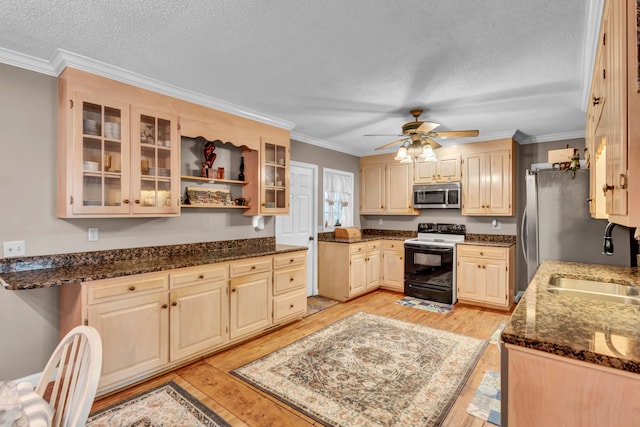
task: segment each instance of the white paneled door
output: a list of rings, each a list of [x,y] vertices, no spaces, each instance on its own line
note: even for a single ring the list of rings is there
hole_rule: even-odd
[[[317,187],[318,169],[316,165],[292,161],[290,165],[290,185],[289,198],[290,204],[289,215],[282,215],[276,216],[275,235],[277,243],[308,247],[307,260],[307,296],[316,295],[317,291],[316,271],[317,267],[317,233],[315,225],[317,221]]]

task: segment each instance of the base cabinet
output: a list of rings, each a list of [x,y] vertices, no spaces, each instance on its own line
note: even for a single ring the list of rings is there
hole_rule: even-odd
[[[511,427],[545,427],[549,426],[580,427],[612,426],[621,427],[637,426],[639,417],[638,402],[640,398],[640,375],[633,373],[557,356],[543,352],[506,344],[505,348],[507,363],[502,365],[503,375],[507,380],[506,388],[503,381],[502,399],[506,401],[507,409],[502,411],[502,424]]]
[[[457,297],[459,301],[502,309],[510,309],[514,299],[515,266],[514,262],[515,250],[514,246],[506,248],[498,247],[468,245],[460,244],[457,248]]]
[[[373,290],[379,287],[381,282],[381,252],[380,241],[374,241],[350,244],[329,242],[319,242],[318,265],[318,295],[336,300],[343,301]]]
[[[382,288],[400,292],[404,292],[404,244],[400,241],[383,241],[382,270]]]
[[[174,270],[66,285],[61,287],[60,328],[62,337],[74,327],[83,324],[95,327],[101,336],[103,347],[103,364],[98,394],[104,394],[207,354],[246,340],[271,328],[300,318],[306,311],[306,250],[277,255],[252,258],[232,262],[205,265]]]

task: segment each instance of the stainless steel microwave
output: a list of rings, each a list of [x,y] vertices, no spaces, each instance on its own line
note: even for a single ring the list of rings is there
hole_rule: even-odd
[[[422,209],[435,208],[439,209],[456,208],[461,208],[461,191],[459,182],[452,182],[450,183],[424,184],[413,186],[413,201],[412,199],[413,208]]]

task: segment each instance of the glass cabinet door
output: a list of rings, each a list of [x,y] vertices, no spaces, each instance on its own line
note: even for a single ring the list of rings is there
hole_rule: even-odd
[[[133,107],[132,146],[133,213],[144,214],[179,214],[180,210],[179,199],[179,144],[177,128],[177,117],[160,113],[149,111]]]
[[[128,140],[129,114],[127,105],[114,102],[90,101],[81,96],[76,96],[76,109],[74,115],[74,144],[80,144],[74,155],[74,191],[73,212],[79,214],[119,214],[129,212],[128,200],[129,196],[129,144]]]
[[[261,211],[264,213],[288,213],[289,209],[288,190],[288,176],[289,148],[284,145],[280,145],[269,140],[263,137],[262,142],[263,169],[262,186],[262,202]]]

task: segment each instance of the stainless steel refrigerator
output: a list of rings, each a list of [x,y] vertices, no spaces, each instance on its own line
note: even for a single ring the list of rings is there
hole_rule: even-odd
[[[589,169],[578,169],[574,177],[572,171],[564,171],[548,169],[542,169],[535,172],[526,171],[526,205],[521,226],[521,243],[527,265],[527,285],[530,281],[542,260],[556,260],[628,266],[633,265],[632,257],[637,251],[634,247],[633,230],[617,225],[613,230],[614,254],[610,256],[603,255],[604,232],[608,221],[590,218],[589,209]]]

